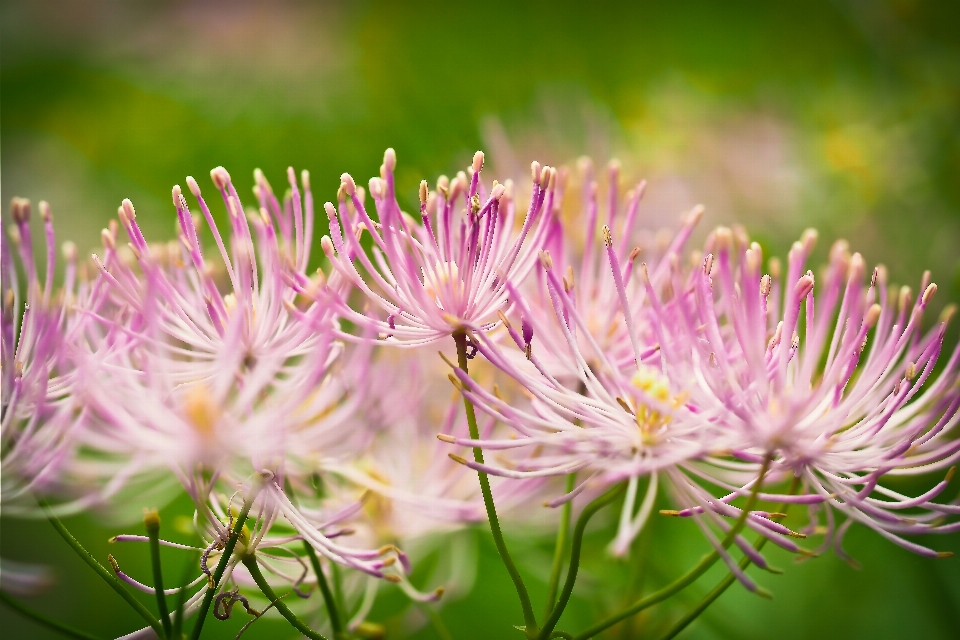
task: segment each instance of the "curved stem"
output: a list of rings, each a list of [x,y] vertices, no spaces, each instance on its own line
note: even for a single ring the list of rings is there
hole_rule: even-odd
[[[171,623],[164,590],[159,545],[159,536],[160,518],[155,509],[145,515],[144,522],[148,536],[152,568],[159,615],[165,634],[165,638],[171,638],[173,629]]]
[[[598,511],[612,502],[623,492],[625,486],[621,483],[589,504],[579,516],[572,539],[571,557],[567,576],[558,603],[545,623],[540,635],[541,640],[553,637],[552,633],[564,610],[569,600],[577,577],[583,538],[588,522]]]
[[[311,629],[298,618],[275,593],[266,580],[258,566],[255,555],[249,554],[244,556],[241,560],[250,573],[260,590],[288,622],[304,635],[312,640],[328,640],[325,636]]]
[[[673,638],[701,614],[732,585],[737,578],[730,572],[718,585],[705,596],[697,606],[682,618],[663,636],[663,640],[669,640]],[[755,542],[754,547],[756,551],[760,552],[769,539],[761,535]],[[800,485],[800,478],[794,476],[788,491],[788,495],[792,495]],[[740,569],[744,571],[753,563],[749,556],[745,556],[739,563]],[[789,507],[788,503],[782,503],[776,511],[786,513]]]
[[[318,586],[321,592],[328,614],[333,632],[334,638],[339,638],[343,632],[339,612],[334,597],[315,551],[311,545],[304,539],[304,546],[312,566],[317,577]]]
[[[694,582],[713,566],[720,557],[719,551],[715,550],[706,556],[693,568],[672,583],[652,594],[643,598],[624,610],[594,625],[577,635],[574,640],[588,640],[602,631],[619,622],[669,598]],[[755,506],[762,482],[768,470],[771,459],[769,455],[764,460],[757,481],[752,488],[746,504],[742,510],[738,519],[722,541],[720,546],[726,550],[745,525],[748,516]]]
[[[263,486],[262,481],[258,479],[250,495],[246,500],[231,532],[222,554],[221,558],[213,574],[213,584],[208,587],[198,613],[198,618],[191,635],[191,640],[198,640],[215,594],[218,589],[224,573],[229,563],[252,505]]]
[[[515,586],[523,612],[525,623],[525,633],[531,638],[536,636],[538,629],[530,598],[519,572],[512,560],[505,543],[496,511],[488,476],[485,472],[478,471],[479,481],[492,535],[499,554]],[[459,368],[468,374],[467,339],[466,332],[460,330],[452,334],[457,348]],[[476,440],[480,437],[474,408],[472,403],[464,394],[463,399],[471,438]],[[482,465],[484,461],[482,450],[478,447],[473,447],[474,460]]]
[[[560,574],[562,569],[563,559],[571,520],[572,500],[568,500],[562,507],[560,524],[557,536],[553,561],[548,587],[546,602],[545,618],[549,616],[555,604],[559,585]],[[574,488],[576,473],[567,475],[565,492],[570,493]]]
[[[0,590],[0,601],[12,609],[29,619],[42,626],[60,633],[68,637],[83,640],[100,640],[97,636],[73,628],[67,625],[54,620],[39,612],[23,604],[5,592]]]
[[[39,504],[50,522],[60,535],[81,559],[89,566],[149,624],[157,634],[158,637],[164,637],[164,631],[159,622],[147,608],[128,591],[124,587],[118,578],[99,563],[80,543],[54,514],[45,500],[39,500]]]

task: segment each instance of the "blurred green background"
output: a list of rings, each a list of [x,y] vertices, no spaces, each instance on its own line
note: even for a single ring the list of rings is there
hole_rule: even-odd
[[[766,2],[498,3],[90,2],[4,1],[0,4],[0,189],[6,202],[14,195],[50,201],[60,237],[92,250],[122,198],[131,197],[148,238],[173,238],[170,186],[193,174],[203,185],[212,166],[227,166],[242,193],[250,193],[253,168],[261,167],[279,190],[287,165],[310,170],[317,199],[333,199],[343,170],[362,178],[376,174],[385,146],[397,148],[400,190],[413,202],[418,180],[465,167],[476,148],[486,149],[494,175],[516,174],[533,158],[554,165],[591,152],[599,164],[614,154],[623,160],[626,174],[650,180],[643,210],[647,225],[670,226],[680,212],[700,201],[708,207],[704,226],[738,221],[780,255],[807,225],[821,229],[821,258],[834,238],[846,236],[870,263],[887,263],[893,281],[916,285],[924,268],[932,270],[940,305],[960,297],[960,2],[915,0]],[[786,575],[758,577],[777,597],[768,603],[734,585],[682,638],[954,638],[960,635],[960,560],[923,560],[855,527],[846,546],[864,567],[856,571],[830,553],[801,565],[773,553]],[[0,554],[52,565],[57,585],[30,604],[103,637],[136,629],[138,619],[82,566],[45,522],[21,522],[3,516],[0,520]],[[598,600],[619,601],[644,585],[662,584],[700,557],[706,545],[689,522],[657,520],[640,541],[642,566],[615,563],[601,552],[611,527],[595,532],[595,551],[560,627],[576,632],[595,618]],[[457,639],[510,637],[521,612],[487,535],[479,535],[481,565],[475,592],[441,610],[447,625]],[[713,573],[684,595],[609,637],[655,637],[665,621],[678,616],[720,577]],[[102,560],[109,535],[138,528],[92,515],[67,522]],[[510,538],[542,601],[550,540]],[[4,638],[54,638],[0,606]],[[388,623],[397,638],[402,598],[386,589],[371,618]],[[295,638],[286,624],[264,619],[250,629],[247,638]],[[148,576],[146,552],[126,547],[120,559],[133,575]],[[237,614],[232,621],[208,623],[209,638],[232,638],[244,621]],[[167,524],[187,510],[179,502],[161,511]],[[960,551],[960,540],[954,536],[933,542],[939,549]],[[171,552],[164,560],[178,568],[185,559]],[[438,637],[426,626],[417,638]]]

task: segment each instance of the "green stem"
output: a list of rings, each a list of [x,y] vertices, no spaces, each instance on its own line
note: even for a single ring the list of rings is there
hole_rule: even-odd
[[[162,569],[160,557],[159,540],[160,517],[155,509],[145,514],[144,523],[148,535],[155,591],[157,599],[158,613],[167,639],[172,637],[172,627],[163,586]]]
[[[720,557],[719,551],[715,550],[706,556],[692,569],[672,583],[652,594],[643,598],[624,610],[594,625],[577,635],[574,640],[588,640],[604,630],[619,622],[669,598],[694,582],[714,565]],[[746,504],[742,510],[740,516],[721,543],[720,547],[726,550],[745,525],[747,517],[756,504],[760,487],[769,467],[771,457],[767,456],[764,460],[757,481],[752,488]]]
[[[663,640],[669,640],[673,638],[701,614],[734,583],[737,578],[730,572],[716,587],[705,596],[697,606],[682,618],[663,636]],[[755,542],[754,547],[756,551],[760,552],[769,539],[761,534]],[[788,495],[792,495],[799,487],[800,479],[795,475],[788,490]],[[743,572],[753,563],[748,555],[740,560],[739,567]],[[786,502],[779,506],[777,512],[786,513],[789,506]]]
[[[441,616],[432,606],[427,605],[422,607],[431,621],[431,625],[441,640],[453,640],[453,637],[443,621]]]
[[[318,585],[326,607],[335,639],[342,638],[343,630],[339,610],[333,593],[314,549],[307,540],[303,540],[304,548],[316,576]],[[285,491],[293,503],[299,507],[299,502],[288,476],[284,477],[284,483]]]
[[[343,630],[337,605],[314,548],[304,539],[304,547],[308,556],[317,578],[318,585],[325,603],[333,632],[334,638],[339,638],[342,634]]]
[[[191,552],[191,557],[187,565],[179,584],[181,585],[177,592],[177,606],[174,617],[172,638],[178,640],[182,640],[182,632],[187,590],[190,582],[190,575],[194,565],[195,559],[197,555]]]
[[[198,613],[198,618],[191,635],[191,640],[198,640],[201,634],[204,623],[216,592],[220,585],[220,581],[231,559],[233,552],[240,537],[250,510],[256,498],[263,486],[263,480],[257,479],[250,496],[246,499],[227,541],[220,560],[213,574],[213,585],[208,587]]]
[[[478,471],[480,486],[491,530],[497,550],[515,586],[522,609],[525,622],[525,632],[529,638],[537,637],[538,629],[530,598],[519,572],[512,560],[505,543],[496,511],[488,476],[485,472]],[[467,337],[463,329],[452,333],[457,348],[459,368],[468,375]],[[463,398],[471,439],[478,440],[480,436],[473,404],[464,393]],[[478,447],[473,447],[474,460],[479,464],[484,464],[483,451]]]
[[[42,626],[58,632],[68,637],[83,640],[100,640],[95,636],[73,628],[67,625],[49,618],[43,614],[23,604],[6,593],[0,590],[0,600],[9,607],[18,612],[27,618]]]
[[[336,607],[344,619],[348,619],[348,613],[346,605],[346,600],[344,595],[340,567],[337,563],[333,562],[330,565],[333,587],[333,591]]]
[[[61,536],[80,558],[89,566],[151,626],[159,637],[163,637],[163,629],[158,621],[148,609],[127,590],[116,576],[101,565],[80,543],[66,528],[63,524],[54,514],[45,500],[40,500],[39,503],[49,521]]]
[[[571,518],[572,500],[568,500],[562,507],[561,518],[557,536],[553,561],[547,592],[545,618],[549,616],[556,602],[560,576],[566,544],[566,540],[568,536]],[[565,493],[570,493],[574,488],[576,473],[567,475]]]
[[[552,633],[564,610],[569,600],[577,577],[584,533],[589,520],[600,510],[615,500],[623,491],[626,486],[621,483],[589,504],[580,515],[577,521],[572,539],[570,564],[564,586],[557,604],[544,624],[539,637],[543,640],[553,637]]]
[[[275,593],[266,580],[258,566],[255,555],[249,554],[243,556],[241,560],[248,570],[259,588],[266,597],[276,608],[287,621],[305,636],[313,640],[328,640],[325,636],[311,629],[300,620]]]

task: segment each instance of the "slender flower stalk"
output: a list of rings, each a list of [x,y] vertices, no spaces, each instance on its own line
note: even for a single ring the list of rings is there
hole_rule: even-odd
[[[482,449],[474,445],[473,450],[474,461],[478,466],[478,476],[491,531],[499,554],[513,582],[519,598],[525,621],[525,632],[529,638],[535,637],[539,630],[528,592],[518,570],[512,560],[503,537],[493,498],[487,473],[483,470],[484,461]],[[465,333],[455,333],[454,337],[457,347],[459,371],[462,375],[461,380],[465,378],[469,379],[467,347],[467,338]],[[473,404],[464,392],[463,396],[471,440],[479,441],[479,430]]]
[[[286,605],[275,593],[263,575],[257,563],[256,558],[251,554],[243,556],[242,561],[249,571],[257,585],[263,593],[290,624],[304,635],[312,640],[327,640],[325,636],[307,627]]]
[[[58,533],[84,562],[96,573],[148,623],[158,637],[162,637],[164,632],[160,622],[138,600],[123,587],[122,583],[98,562],[76,539],[63,524],[50,510],[49,505],[41,501],[41,507],[47,515],[50,522]]]

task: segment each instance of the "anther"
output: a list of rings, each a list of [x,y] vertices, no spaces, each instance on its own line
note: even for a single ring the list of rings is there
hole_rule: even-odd
[[[450,459],[460,464],[464,465],[468,464],[466,459],[461,456],[451,453],[449,453],[448,456]]]
[[[543,267],[547,269],[552,269],[553,265],[552,258],[549,252],[545,250],[540,250],[539,255],[540,261]]]
[[[952,318],[957,310],[957,304],[948,304],[942,311],[939,317],[939,323],[949,323]]]
[[[711,274],[713,266],[714,260],[714,256],[712,253],[708,253],[703,260],[703,273],[708,276]]]
[[[437,439],[443,442],[448,443],[456,443],[456,438],[453,437],[447,434],[441,433],[437,433]]]
[[[16,197],[11,200],[11,216],[16,223],[20,224],[28,222],[30,215],[30,201],[26,199]]]
[[[923,293],[921,299],[922,306],[926,306],[935,294],[937,290],[937,285],[934,283],[930,283],[926,288]]]
[[[660,510],[660,515],[675,517],[679,517],[680,515],[680,511],[674,510]]]
[[[917,371],[916,363],[910,362],[907,367],[905,372],[905,376],[908,381],[912,381],[916,377]]]
[[[865,315],[864,322],[867,327],[871,327],[875,326],[878,320],[882,310],[881,306],[876,303],[870,307]]]
[[[134,221],[136,218],[136,213],[134,207],[129,199],[124,199],[122,202],[121,207],[125,214],[128,219],[128,223]]]
[[[199,199],[201,197],[201,193],[198,185],[195,179],[191,176],[187,176],[185,179],[189,190],[190,190],[194,197]]]
[[[52,217],[49,204],[43,200],[38,203],[38,207],[41,217],[44,222],[50,222],[52,219]]]
[[[355,195],[356,191],[356,184],[352,176],[348,173],[343,173],[341,176],[341,183],[346,193],[351,196]],[[373,193],[373,189],[371,187],[371,193]]]
[[[910,306],[912,299],[912,289],[908,286],[902,286],[899,293],[898,300],[898,308],[902,310]]]
[[[472,162],[472,167],[475,173],[479,173],[482,169],[484,162],[484,156],[483,152],[478,150],[474,155]]]
[[[702,218],[706,208],[701,204],[697,204],[689,213],[684,224],[689,227],[696,226]]]
[[[383,164],[383,168],[386,172],[393,173],[395,169],[396,165],[396,155],[395,151],[392,147],[386,149],[384,153]]]
[[[429,192],[428,184],[426,180],[421,180],[419,187],[419,198],[421,206],[425,208],[427,203]]]
[[[604,225],[602,229],[602,233],[604,245],[606,248],[610,248],[612,245],[612,236],[611,231],[608,225]]]
[[[539,185],[541,180],[541,166],[539,162],[533,161],[531,164],[531,175],[533,183]]]
[[[732,230],[726,227],[718,227],[715,232],[715,240],[718,251],[729,251],[732,245]]]
[[[572,265],[568,265],[567,271],[563,278],[563,284],[565,292],[570,293],[574,289],[575,283],[574,273]]]
[[[230,176],[225,167],[219,166],[211,170],[210,175],[212,181],[218,190],[223,190],[230,181]]]
[[[771,288],[771,284],[772,280],[770,276],[766,274],[762,276],[760,283],[760,292],[762,296],[766,298],[770,294]]]

